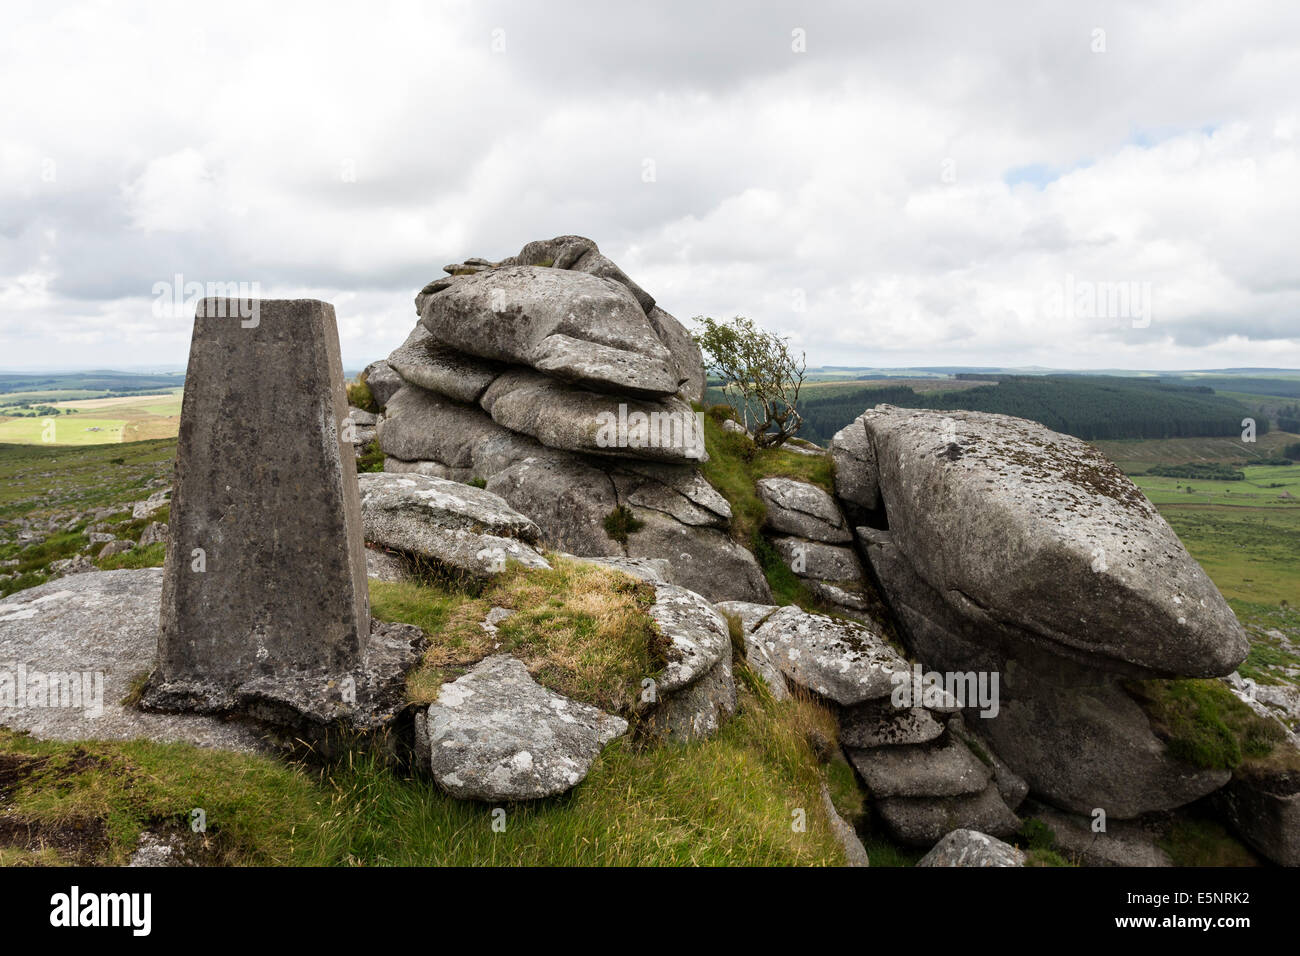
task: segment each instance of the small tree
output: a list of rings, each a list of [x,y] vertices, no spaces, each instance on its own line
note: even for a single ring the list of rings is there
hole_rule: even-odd
[[[786,339],[759,328],[749,319],[738,316],[730,322],[721,322],[709,317],[698,316],[694,319],[702,328],[692,335],[704,355],[706,371],[722,379],[722,390],[733,407],[738,407],[732,396],[739,398],[738,409],[748,430],[751,413],[755,419],[755,426],[751,429],[755,443],[758,447],[778,447],[795,434],[803,423],[796,406],[806,367],[806,357],[802,352],[796,363]]]

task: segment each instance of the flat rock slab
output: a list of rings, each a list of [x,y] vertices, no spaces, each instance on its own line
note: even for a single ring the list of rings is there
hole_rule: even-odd
[[[852,540],[852,532],[831,495],[816,485],[788,478],[770,477],[757,481],[757,492],[767,508],[767,526],[778,532],[828,543],[844,543]]]
[[[772,539],[772,544],[786,565],[802,578],[834,583],[847,596],[849,592],[843,591],[844,587],[861,588],[865,583],[865,573],[855,551],[851,547],[834,545],[795,536],[781,536]]]
[[[895,674],[908,672],[908,662],[876,632],[866,625],[808,613],[794,606],[786,606],[774,613],[754,632],[753,639],[790,681],[844,706],[890,696],[895,685]]]
[[[877,801],[875,807],[886,828],[897,841],[910,845],[931,847],[953,829],[969,829],[999,837],[1009,837],[1019,830],[1021,821],[1004,803],[995,787],[990,786],[978,794],[953,797],[911,798],[888,798]]]
[[[161,742],[179,742],[249,753],[261,749],[260,736],[247,726],[207,716],[150,714],[122,706],[121,701],[132,691],[132,683],[152,670],[157,649],[159,612],[164,572],[160,569],[89,571],[12,594],[0,602],[0,724],[45,740],[126,740],[140,738]],[[33,694],[32,674],[90,675],[80,686],[89,688],[92,707],[46,706],[50,697],[38,694],[32,705],[4,706],[11,701],[17,705],[17,672],[25,667],[27,689]],[[93,705],[96,697],[102,705],[102,713]]]
[[[522,662],[506,654],[486,658],[457,680],[441,687],[437,701],[417,717],[417,747],[423,749],[436,782],[455,797],[487,801],[535,799],[562,794],[581,782],[604,745],[627,731],[627,721],[546,689],[533,680]]]
[[[840,741],[844,746],[859,748],[923,744],[939,738],[945,730],[945,723],[923,707],[895,707],[887,698],[842,709],[839,717]]]
[[[1136,668],[1160,675],[1209,677],[1230,673],[1248,652],[1248,641],[1227,603],[1152,504],[1120,470],[1089,444],[1023,419],[977,412],[912,410],[881,405],[861,417],[874,451],[880,489],[894,542],[920,576],[969,618],[1015,625],[1031,641],[1091,665],[1133,673]]]
[[[992,836],[969,829],[956,829],[944,836],[916,865],[920,867],[1023,867],[1027,858],[1022,851]]]
[[[388,357],[388,364],[407,382],[467,404],[477,402],[492,382],[504,369],[502,365],[462,353],[438,341],[421,325],[417,324],[404,343]]]
[[[948,797],[977,793],[985,789],[992,776],[991,771],[960,741],[950,738],[940,743],[891,746],[884,746],[868,749],[849,748],[847,752],[850,760],[861,776],[869,792],[876,798],[899,797]]]
[[[451,569],[482,578],[505,571],[511,561],[530,568],[549,568],[549,563],[531,543],[540,539],[540,530],[532,520],[512,509],[502,498],[488,491],[440,478],[416,474],[371,473],[360,476],[362,493],[361,509],[367,542],[426,558]]]
[[[486,390],[478,402],[497,424],[513,432],[528,435],[549,448],[594,455],[673,462],[708,461],[703,431],[691,406],[675,396],[648,399],[597,392],[569,385],[531,370],[513,370],[500,375]]]

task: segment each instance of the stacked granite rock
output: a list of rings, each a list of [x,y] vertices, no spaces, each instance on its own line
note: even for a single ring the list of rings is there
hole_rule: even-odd
[[[1177,808],[1225,787],[1231,773],[1188,765],[1172,753],[1133,690],[1132,679],[1218,676],[1230,673],[1248,652],[1248,640],[1225,601],[1148,500],[1118,469],[1088,444],[1026,420],[975,412],[914,410],[882,405],[866,412],[832,441],[837,494],[855,528],[858,544],[898,622],[910,652],[931,668],[945,672],[998,674],[1001,696],[995,713],[981,716],[967,706],[966,724],[975,739],[1026,781],[1035,798],[1085,824],[1102,817],[1123,821]],[[1247,840],[1278,862],[1294,862],[1300,821],[1285,783],[1234,778],[1226,800],[1251,811],[1229,816]]]
[[[810,483],[782,477],[769,477],[757,481],[757,490],[766,510],[764,528],[774,549],[814,596],[844,615],[871,622],[877,619],[881,610],[853,544],[854,538],[851,527],[834,498],[821,488]]]
[[[526,244],[519,254],[496,263],[477,258],[443,267],[447,275],[426,285],[415,299],[420,322],[386,361],[367,368],[364,378],[385,414],[376,429],[387,472],[423,474],[465,482],[477,480],[538,523],[546,546],[580,555],[668,559],[673,581],[713,599],[767,600],[770,592],[754,557],[729,536],[730,506],[702,477],[697,464],[708,459],[692,404],[703,397],[704,375],[700,354],[685,328],[585,237],[565,236]]]
[[[915,665],[887,640],[883,625],[864,614],[857,621],[804,611],[795,606],[775,607],[742,602],[722,602],[718,609],[738,619],[743,631],[747,664],[768,686],[775,697],[782,700],[794,689],[818,700],[838,716],[840,745],[858,776],[875,815],[896,841],[930,847],[952,828],[966,827],[1002,837],[1016,832],[1021,824],[1014,811],[1027,794],[1027,785],[984,746],[972,742],[962,722],[960,702],[937,688],[901,706],[897,688],[911,688]]]

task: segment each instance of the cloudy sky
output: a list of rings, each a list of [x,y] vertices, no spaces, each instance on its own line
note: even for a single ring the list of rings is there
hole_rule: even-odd
[[[348,368],[387,354],[414,324],[413,294],[451,261],[513,254],[528,240],[569,233],[586,234],[677,317],[746,315],[793,338],[814,365],[977,365],[1106,368],[1300,367],[1300,3],[714,3],[314,3],[130,4],[5,1],[0,30],[0,368],[183,366],[191,321],[174,303],[176,282],[246,283],[264,297],[318,297],[335,304]]]

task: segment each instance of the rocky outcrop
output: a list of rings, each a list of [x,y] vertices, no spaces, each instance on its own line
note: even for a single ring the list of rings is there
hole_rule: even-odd
[[[498,262],[477,258],[446,266],[449,275],[429,283],[416,298],[419,325],[386,362],[407,384],[388,400],[379,435],[387,472],[425,474],[460,481],[479,480],[541,526],[545,545],[575,554],[669,560],[674,580],[713,599],[765,600],[771,592],[752,554],[729,536],[730,506],[703,480],[696,463],[706,460],[699,418],[688,403],[702,398],[704,381],[700,351],[684,328],[584,237],[566,236],[527,244],[518,255]]]
[[[737,702],[733,671],[732,647],[727,622],[717,610],[697,593],[672,584],[657,584],[650,614],[669,645],[667,665],[654,683],[653,692],[641,698],[648,706],[641,722],[642,731],[653,738],[681,740],[712,736],[736,710]]]
[[[562,794],[581,782],[604,745],[627,731],[627,721],[546,689],[533,680],[524,664],[506,653],[485,658],[463,676],[441,687],[437,701],[416,717],[416,759],[430,771],[437,783],[457,798],[487,801],[535,799]]]
[[[934,412],[881,406],[865,413],[832,442],[838,496],[855,516],[871,523],[856,528],[859,547],[897,618],[909,648],[929,669],[1000,677],[996,706],[977,717],[967,701],[968,733],[1005,763],[1002,781],[1022,777],[1035,794],[1063,809],[1084,814],[1100,807],[1117,820],[1186,804],[1222,786],[1226,772],[1200,770],[1174,759],[1121,679],[1157,675],[1205,676],[1229,672],[1245,653],[1247,643],[1230,609],[1154,508],[1117,468],[1083,442],[1020,419],[970,412]]]
[[[971,829],[956,829],[944,836],[916,865],[920,867],[1023,867],[1027,858],[1022,851],[998,839]]]

